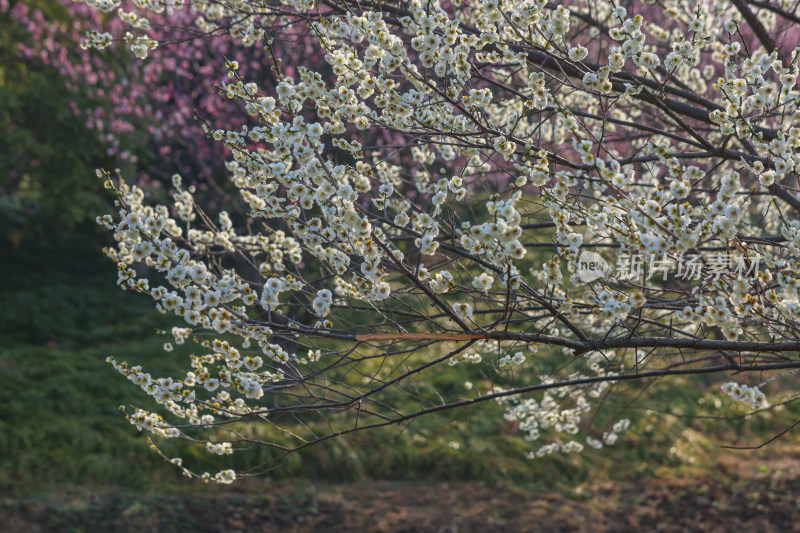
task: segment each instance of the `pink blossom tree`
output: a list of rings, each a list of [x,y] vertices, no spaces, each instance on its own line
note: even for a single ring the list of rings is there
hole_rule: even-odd
[[[140,61],[132,57],[121,43],[102,52],[79,47],[87,29],[104,24],[121,36],[128,25],[119,18],[106,16],[87,6],[70,1],[30,2],[2,0],[0,7],[4,22],[14,31],[8,37],[11,68],[42,72],[47,78],[44,84],[54,84],[64,111],[80,121],[81,127],[93,133],[100,152],[92,156],[94,166],[121,167],[148,188],[166,182],[173,173],[180,172],[190,176],[201,189],[213,190],[217,206],[230,201],[231,195],[224,185],[224,161],[228,153],[225,146],[207,139],[201,132],[196,115],[222,127],[232,127],[238,109],[236,104],[219,96],[217,87],[224,72],[224,58],[237,59],[254,76],[266,79],[270,76],[263,47],[238,48],[230,36],[205,37],[191,27],[192,20],[187,11],[173,13],[169,21],[153,19],[153,33],[166,45],[148,61]],[[43,156],[32,155],[30,147],[20,146],[10,154],[9,175],[3,187],[7,194],[35,186],[45,197],[50,190],[57,199],[65,193],[48,177],[54,173],[51,168],[39,178],[44,184],[30,185],[30,164],[38,165]],[[11,117],[9,127],[19,131],[30,127],[29,119],[15,113]],[[61,180],[71,183],[73,189],[90,188],[96,182],[76,176]],[[100,207],[96,202],[75,201],[84,214]],[[59,120],[51,115],[46,120],[50,127],[61,127]],[[67,152],[87,150],[85,139],[82,146],[64,148]],[[50,99],[54,96],[35,94],[34,99]],[[28,90],[24,85],[17,92],[23,93]],[[81,175],[90,176],[84,167]],[[97,199],[97,190],[91,197]]]

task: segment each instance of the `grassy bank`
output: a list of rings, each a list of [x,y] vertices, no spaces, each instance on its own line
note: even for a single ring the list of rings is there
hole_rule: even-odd
[[[104,359],[112,354],[144,366],[158,376],[180,368],[188,346],[167,354],[160,347],[167,338],[157,333],[174,323],[154,311],[146,297],[122,293],[114,286],[115,268],[101,256],[97,242],[83,238],[64,239],[50,245],[23,241],[17,250],[4,242],[0,267],[0,334],[4,341],[0,349],[0,404],[5,409],[0,421],[0,488],[4,493],[21,495],[75,487],[102,488],[115,487],[148,491],[197,490],[198,483],[187,481],[149,449],[144,436],[128,424],[117,408],[121,405],[150,406],[148,397],[114,372]],[[614,448],[534,461],[524,458],[531,445],[523,440],[515,427],[502,419],[501,408],[493,403],[439,416],[423,417],[401,431],[395,428],[343,438],[311,448],[292,457],[268,474],[271,479],[304,478],[312,481],[351,482],[367,479],[408,480],[455,480],[522,483],[533,487],[576,486],[596,478],[654,474],[661,468],[711,469],[719,454],[719,444],[749,444],[764,441],[798,417],[793,405],[748,418],[718,395],[719,378],[686,378],[652,385],[642,409],[629,411],[635,426]],[[196,468],[248,467],[273,458],[268,448],[256,449],[214,463],[201,448],[185,443],[167,443],[164,450],[191,460]],[[454,373],[433,376],[434,387],[462,386],[472,370],[456,368]]]

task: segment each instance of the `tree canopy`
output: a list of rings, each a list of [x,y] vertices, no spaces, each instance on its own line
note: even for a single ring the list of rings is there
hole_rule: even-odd
[[[105,170],[97,173],[115,194],[118,213],[97,217],[118,241],[107,253],[119,266],[118,285],[151,296],[160,311],[183,317],[187,327],[172,329],[175,344],[194,343],[185,374],[161,378],[110,357],[118,371],[151,395],[159,408],[123,408],[132,425],[161,437],[196,439],[212,454],[228,455],[255,443],[275,448],[275,461],[249,471],[268,469],[282,457],[322,441],[386,426],[405,426],[418,417],[497,400],[530,442],[530,458],[612,445],[631,423],[621,410],[598,420],[613,394],[643,395],[652,379],[718,373],[723,392],[757,410],[770,405],[760,387],[799,368],[800,244],[798,61],[797,19],[788,3],[733,2],[567,2],[557,5],[540,0],[466,1],[234,0],[181,2],[86,0],[85,4],[118,17],[130,30],[115,36],[98,27],[88,33],[84,46],[102,49],[121,38],[140,60],[189,39],[231,39],[237,46],[263,49],[272,75],[259,76],[230,56],[218,95],[241,104],[235,128],[197,112],[203,133],[229,150],[226,170],[241,199],[242,211],[207,209],[188,176],[174,175],[171,205],[152,205],[144,190]],[[199,475],[175,457],[185,474],[226,484],[236,479],[234,468]],[[286,438],[270,439],[259,427],[279,432]],[[477,378],[464,384],[464,367]]]

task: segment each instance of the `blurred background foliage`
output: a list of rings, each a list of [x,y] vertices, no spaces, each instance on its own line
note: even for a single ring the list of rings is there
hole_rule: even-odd
[[[39,240],[64,231],[70,231],[108,207],[94,169],[117,164],[107,153],[104,144],[82,121],[77,120],[70,104],[88,108],[92,103],[91,87],[86,86],[67,91],[67,80],[52,67],[20,56],[18,47],[32,38],[29,30],[12,19],[11,4],[6,3],[0,11],[0,225],[4,237],[18,244],[23,239]],[[67,11],[57,2],[44,0],[37,3],[53,18],[66,17]]]
[[[239,105],[218,95],[215,86],[226,72],[225,58],[238,59],[244,72],[258,80],[271,76],[261,47],[239,50],[225,35],[212,39],[185,39],[179,23],[174,29],[154,21],[154,37],[166,42],[145,61],[135,60],[121,41],[103,51],[83,50],[79,45],[88,29],[101,27],[120,37],[127,29],[115,16],[105,21],[95,10],[73,0],[0,0],[0,187],[0,231],[16,243],[25,238],[53,238],[60,232],[91,231],[86,223],[109,210],[110,202],[94,172],[96,168],[119,169],[127,181],[141,185],[152,195],[164,199],[164,186],[175,172],[183,173],[187,184],[195,184],[202,199],[215,208],[235,206],[233,189],[226,184],[224,166],[227,148],[203,135],[197,115],[214,127],[232,127],[241,116]]]
[[[99,251],[109,238],[96,229],[93,218],[110,211],[110,197],[95,176],[95,168],[122,168],[126,175],[138,176],[159,164],[163,175],[172,174],[175,162],[153,153],[147,128],[125,133],[126,157],[109,142],[107,135],[77,118],[74,109],[113,109],[108,96],[88,83],[76,84],[56,67],[20,53],[20,45],[31,45],[32,32],[11,15],[18,2],[0,0],[0,339],[0,406],[0,492],[21,494],[78,485],[162,490],[195,489],[198,483],[180,479],[179,471],[150,451],[145,438],[118,411],[120,405],[149,405],[147,396],[114,372],[105,359],[108,354],[144,366],[156,377],[176,370],[193,347],[186,345],[166,354],[161,348],[174,321],[155,312],[147,298],[120,292],[115,285],[115,268]],[[525,442],[515,426],[502,418],[502,408],[494,403],[416,420],[401,431],[394,427],[318,445],[295,455],[267,475],[276,478],[304,477],[312,480],[349,481],[365,478],[512,481],[550,486],[577,483],[599,475],[620,476],[682,466],[699,469],[712,464],[720,442],[759,442],[797,418],[796,408],[776,408],[758,417],[745,417],[740,407],[720,399],[717,377],[688,377],[651,385],[647,402],[629,411],[635,424],[614,448],[532,461],[524,457],[533,444]],[[198,470],[233,467],[243,469],[275,458],[268,447],[226,458],[210,458],[201,447],[185,442],[167,442],[162,448],[168,456],[181,455]],[[460,365],[431,376],[430,386],[453,389],[483,378],[472,366]],[[74,23],[70,10],[57,0],[25,0],[27,8],[40,10],[43,25],[54,21]],[[123,71],[130,67],[110,53],[100,57],[110,68]],[[199,135],[199,131],[182,131],[164,154],[186,149],[180,136]],[[283,438],[268,427],[251,428],[262,438]],[[620,401],[637,397],[643,383],[620,395]],[[225,192],[216,185],[208,188],[206,199]],[[65,38],[63,49],[74,50],[78,43]],[[150,180],[151,194],[157,194],[158,180]],[[67,51],[64,61],[74,61],[79,56]]]

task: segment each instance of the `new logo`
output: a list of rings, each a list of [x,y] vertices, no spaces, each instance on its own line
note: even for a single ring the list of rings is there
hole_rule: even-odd
[[[597,253],[586,250],[580,254],[578,264],[578,276],[580,280],[586,283],[602,278],[610,271],[610,267],[604,258]]]

